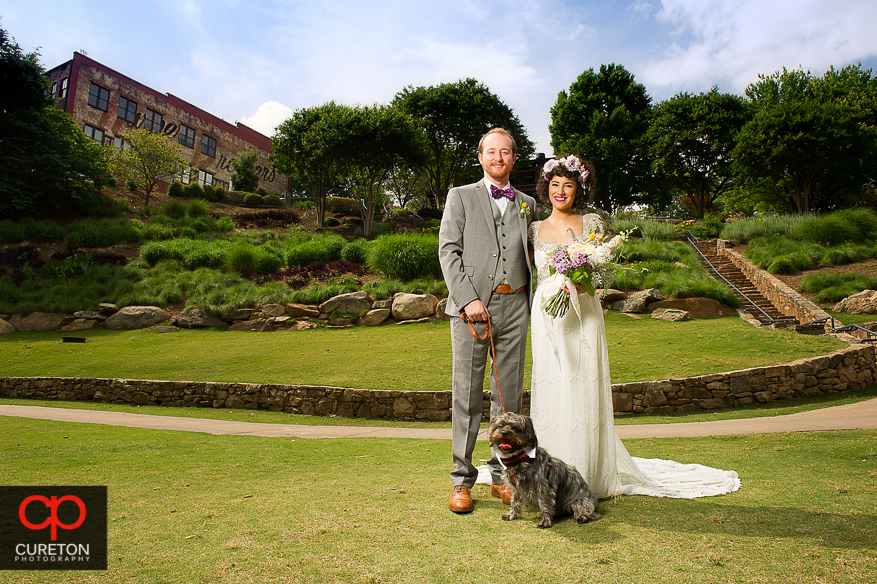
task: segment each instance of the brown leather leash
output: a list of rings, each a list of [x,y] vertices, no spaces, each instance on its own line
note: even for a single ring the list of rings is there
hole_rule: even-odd
[[[475,330],[467,314],[464,311],[461,315],[461,319],[467,323],[474,338],[479,341],[485,341],[489,336],[491,348],[491,353],[494,375],[496,380],[497,388],[503,413],[506,412],[500,386],[500,383],[498,375],[498,369],[496,363],[495,349],[492,334],[491,320],[489,313],[486,324],[484,336],[479,336]]]

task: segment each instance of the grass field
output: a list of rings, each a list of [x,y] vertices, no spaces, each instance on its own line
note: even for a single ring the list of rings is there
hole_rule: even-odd
[[[301,440],[236,437],[75,424],[0,417],[0,481],[7,485],[56,484],[108,485],[109,498],[109,569],[105,572],[0,572],[0,582],[31,583],[319,583],[596,582],[745,583],[860,583],[877,581],[877,492],[877,431],[853,431],[684,439],[627,440],[632,456],[666,458],[737,470],[743,487],[727,496],[690,500],[620,497],[600,502],[601,521],[583,526],[563,519],[550,530],[538,530],[533,510],[516,522],[502,522],[503,505],[477,485],[475,512],[464,517],[448,513],[450,442],[394,439]],[[487,456],[486,446],[480,444],[475,457]]]
[[[450,388],[451,360],[449,325],[445,321],[427,324],[395,325],[338,330],[315,329],[308,331],[257,333],[192,330],[160,334],[143,330],[127,331],[89,330],[75,333],[87,339],[87,343],[61,343],[64,332],[22,333],[0,336],[0,371],[9,376],[52,376],[329,385],[372,389],[445,390]],[[635,319],[611,310],[605,317],[612,379],[616,383],[685,377],[782,363],[829,352],[847,345],[835,339],[755,328],[735,317],[674,323],[647,318]],[[531,357],[528,347],[524,387],[530,386]]]

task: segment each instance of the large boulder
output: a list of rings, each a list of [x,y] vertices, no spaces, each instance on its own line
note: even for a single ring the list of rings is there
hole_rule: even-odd
[[[650,310],[664,308],[671,308],[681,310],[688,312],[691,317],[697,319],[707,319],[724,317],[729,316],[737,316],[737,310],[730,308],[718,301],[710,298],[683,298],[681,299],[668,299],[650,303],[647,308]]]
[[[375,326],[381,324],[391,315],[391,308],[382,308],[380,309],[374,309],[369,311],[363,316],[359,318],[358,324],[365,326]]]
[[[103,324],[104,328],[118,330],[126,330],[147,328],[162,322],[168,320],[169,314],[160,308],[153,306],[130,306],[121,309],[107,318]]]
[[[7,321],[0,319],[0,334],[8,334],[12,333],[16,331],[15,327],[8,323]]]
[[[435,317],[440,320],[450,321],[451,316],[446,313],[446,309],[448,301],[448,298],[444,298],[439,300],[436,306],[435,313]]]
[[[645,312],[649,303],[665,299],[664,295],[657,289],[653,288],[635,292],[631,294],[626,298],[618,301],[611,305],[613,309],[626,313],[641,313]]]
[[[845,298],[835,305],[834,312],[843,312],[851,314],[877,314],[877,291],[873,290],[865,290]]]
[[[34,312],[25,317],[18,319],[14,316],[10,319],[10,323],[20,332],[57,330],[63,324],[68,315],[59,313]]]
[[[193,309],[175,318],[173,322],[177,327],[184,328],[200,328],[219,327],[226,326],[228,323],[224,320],[219,319],[211,316],[200,309]]]
[[[372,309],[373,300],[366,291],[360,291],[336,296],[322,303],[319,307],[320,312],[326,314],[333,312],[341,314],[354,314],[358,315]]]
[[[318,307],[301,304],[289,303],[286,307],[286,315],[293,317],[301,317],[318,318],[320,315],[320,311]]]
[[[393,318],[397,321],[412,320],[425,318],[434,316],[438,299],[434,296],[430,294],[403,294],[395,295],[392,307],[392,312]]]
[[[222,320],[229,322],[242,321],[248,320],[256,310],[252,308],[239,308],[237,309],[231,309],[222,315]]]
[[[271,318],[283,316],[287,315],[287,308],[285,305],[275,304],[266,304],[261,308],[260,318]]]
[[[98,320],[81,318],[78,318],[67,324],[63,326],[58,330],[65,332],[72,332],[76,331],[89,329],[93,327],[97,322]]]
[[[611,304],[618,301],[625,299],[627,295],[625,292],[609,288],[611,289],[597,289],[598,296],[603,303]]]
[[[683,310],[672,308],[659,308],[652,312],[651,318],[675,322],[681,322],[689,319],[689,313]]]
[[[272,330],[271,325],[268,319],[253,319],[255,320],[242,321],[236,322],[229,327],[228,331],[264,332]]]

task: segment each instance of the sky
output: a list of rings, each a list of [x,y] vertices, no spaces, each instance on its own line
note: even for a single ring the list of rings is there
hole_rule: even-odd
[[[699,93],[717,86],[720,91],[742,95],[749,84],[784,68],[802,68],[816,75],[853,63],[877,70],[877,0],[515,0],[482,3],[470,0],[334,0],[330,2],[295,0],[145,0],[138,2],[83,0],[0,0],[0,24],[26,52],[38,49],[46,70],[70,60],[74,51],[84,51],[91,58],[162,93],[170,93],[232,123],[241,122],[269,136],[295,110],[333,101],[351,105],[387,104],[406,86],[430,86],[471,77],[483,83],[516,113],[539,151],[550,155],[550,109],[581,73],[611,63],[623,65],[658,103],[680,92]]]

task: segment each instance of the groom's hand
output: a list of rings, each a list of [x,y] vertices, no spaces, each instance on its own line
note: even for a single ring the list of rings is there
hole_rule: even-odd
[[[464,307],[464,311],[468,320],[475,322],[488,320],[489,314],[485,306],[480,300],[476,299],[471,302]]]

